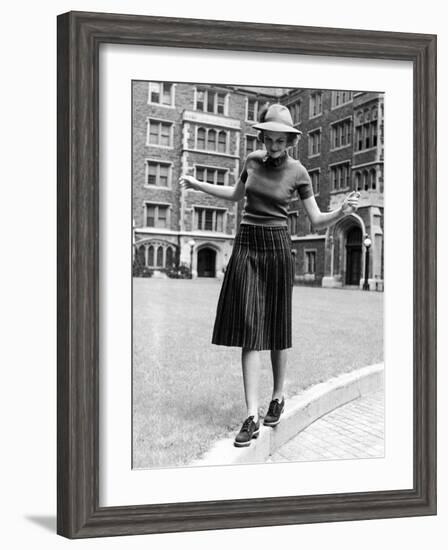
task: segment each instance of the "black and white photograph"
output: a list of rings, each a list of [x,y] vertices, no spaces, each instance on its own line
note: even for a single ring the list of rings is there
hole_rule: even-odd
[[[385,452],[383,305],[384,279],[384,106],[387,96],[380,91],[245,86],[214,83],[152,81],[132,80],[132,276],[132,469],[147,469],[246,464],[384,458]]]
[[[357,1],[311,3],[254,1],[118,1],[24,2],[6,3],[2,39],[2,153],[2,310],[4,314],[2,350],[2,539],[4,549],[58,550],[111,548],[173,550],[282,549],[388,550],[396,540],[405,550],[445,550],[448,518],[448,433],[442,420],[448,417],[448,400],[442,395],[448,384],[447,287],[437,276],[448,270],[448,217],[442,214],[448,198],[447,132],[448,34],[443,3],[430,0],[417,10],[384,0],[376,0],[368,11]]]

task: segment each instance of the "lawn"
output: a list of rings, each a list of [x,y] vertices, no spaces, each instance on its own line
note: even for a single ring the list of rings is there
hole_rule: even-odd
[[[221,283],[214,279],[179,280],[173,279],[133,279],[133,468],[173,467],[188,464],[209,449],[215,441],[237,431],[245,417],[244,398],[240,361],[241,349],[216,346],[210,343],[216,305]],[[288,374],[286,384],[286,397],[295,395],[308,387],[342,373],[383,360],[383,293],[295,286],[293,294],[293,348],[289,351]],[[262,369],[260,385],[260,413],[265,412],[270,400],[272,380],[268,352],[262,352]]]

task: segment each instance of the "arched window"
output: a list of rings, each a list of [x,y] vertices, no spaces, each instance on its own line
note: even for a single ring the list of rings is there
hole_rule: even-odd
[[[367,191],[369,187],[368,178],[368,172],[369,171],[365,170],[363,172],[363,189]]]
[[[153,266],[154,264],[154,248],[151,244],[148,248],[148,266]]]
[[[216,131],[212,129],[210,129],[208,133],[207,142],[207,149],[210,150],[216,150]]]
[[[197,134],[197,148],[200,149],[204,150],[205,148],[205,146],[206,132],[204,128],[199,128]]]
[[[226,137],[227,137],[225,132],[224,131],[220,131],[219,134],[218,147],[218,151],[221,152],[225,153],[226,151],[226,141],[227,141]]]
[[[372,190],[376,190],[376,171],[375,169],[371,169],[370,172],[370,187]]]
[[[173,248],[169,247],[168,247],[166,251],[166,267],[168,268],[173,266],[174,255],[173,252]]]
[[[159,246],[157,252],[157,267],[163,267],[163,247],[161,246]]]
[[[355,189],[359,191],[362,189],[361,179],[361,175],[359,171],[357,171],[355,175]]]

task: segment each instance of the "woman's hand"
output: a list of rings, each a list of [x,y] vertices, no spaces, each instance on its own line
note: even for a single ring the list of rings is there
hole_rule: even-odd
[[[360,193],[356,191],[354,191],[347,195],[342,203],[341,208],[342,213],[345,215],[351,214],[357,211],[360,194]]]
[[[187,189],[189,189],[200,190],[200,183],[197,179],[192,176],[187,175],[183,175],[179,178],[179,182],[182,188]]]

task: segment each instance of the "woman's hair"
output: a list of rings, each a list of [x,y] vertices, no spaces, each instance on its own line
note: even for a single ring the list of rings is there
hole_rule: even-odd
[[[287,132],[287,145],[288,147],[296,145],[300,139],[300,135],[292,132]],[[258,122],[262,123],[266,121],[265,120],[266,114],[270,105],[267,101],[259,111],[258,116]],[[264,133],[261,129],[258,133],[258,140],[264,144]]]
[[[296,145],[300,138],[300,135],[298,134],[293,133],[285,132],[287,135],[287,145],[288,147]],[[264,133],[261,129],[258,134],[258,140],[264,143]]]

